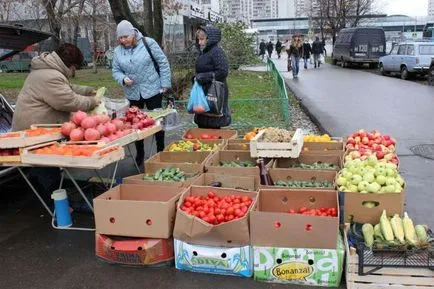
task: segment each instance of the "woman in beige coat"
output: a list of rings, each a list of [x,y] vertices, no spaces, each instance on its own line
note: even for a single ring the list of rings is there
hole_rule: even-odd
[[[70,84],[69,79],[75,71],[83,62],[83,55],[77,47],[71,44],[64,44],[51,53],[46,52],[34,58],[31,63],[31,72],[27,77],[21,90],[18,96],[12,123],[12,131],[28,129],[33,124],[41,124],[62,123],[70,119],[70,113],[80,110],[84,111],[88,111],[96,107],[101,101],[94,97],[95,91],[92,87],[74,86]]]

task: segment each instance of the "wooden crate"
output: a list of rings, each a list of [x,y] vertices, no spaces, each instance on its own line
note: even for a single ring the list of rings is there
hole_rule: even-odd
[[[304,142],[303,147],[303,151],[308,152],[319,152],[338,151],[342,151],[342,153],[345,149],[344,146],[345,144],[343,138],[339,137],[332,137],[331,139],[335,142]]]
[[[149,127],[144,129],[142,129],[137,132],[138,136],[137,140],[141,140],[153,135],[158,132],[162,130],[162,126],[160,121],[157,121],[154,126]]]
[[[194,140],[195,139],[200,139],[201,134],[207,134],[211,136],[215,135],[219,137],[219,139],[236,139],[239,133],[235,130],[229,129],[206,129],[196,128],[192,128],[187,130],[184,134],[184,139],[189,139],[185,137],[189,134],[191,134]]]
[[[41,144],[23,149],[21,157],[22,163],[43,166],[66,167],[92,169],[100,169],[112,163],[122,159],[125,157],[124,148],[117,145],[105,146],[103,144],[99,144],[95,142],[76,142],[76,144],[93,144],[101,148],[94,152],[92,156],[89,157],[81,156],[53,155],[48,155],[36,154],[32,152],[33,150],[47,146],[50,146],[54,144],[59,144],[56,142],[47,143]],[[67,144],[74,144],[73,141]]]
[[[434,271],[428,269],[414,268],[416,269],[408,268],[382,268],[372,274],[361,276],[358,273],[358,256],[355,248],[349,248],[347,233],[348,225],[344,231],[344,240],[346,251],[346,275],[347,289],[375,289],[379,288],[396,289],[434,289]]]
[[[0,148],[15,148],[19,147],[20,148],[24,147],[31,146],[38,144],[62,139],[64,137],[60,131],[55,133],[50,133],[38,136],[31,136],[33,137],[26,136],[26,132],[24,131],[10,132],[2,135],[11,134],[17,134],[17,136],[11,137],[0,137]],[[36,124],[31,126],[31,129],[40,128],[60,128],[62,124]]]
[[[250,141],[249,141],[242,139],[230,139],[227,144],[224,150],[233,151],[250,151]]]
[[[226,140],[222,139],[218,140],[191,140],[175,141],[171,143],[165,147],[164,151],[169,151],[170,147],[173,145],[180,143],[180,142],[189,141],[193,143],[197,143],[198,142],[212,146],[217,145],[218,145],[218,148],[216,150],[212,150],[214,151],[223,150],[226,146]],[[182,152],[184,152],[183,150]]]
[[[298,158],[302,150],[304,140],[302,131],[301,129],[297,129],[294,134],[290,143],[279,143],[265,142],[261,142],[261,138],[266,130],[261,130],[250,142],[250,149],[251,157],[255,158],[259,157],[270,158]]]
[[[22,149],[20,148],[13,148],[19,150],[19,154],[17,155],[0,155],[0,163],[4,164],[9,163],[20,163],[21,161],[21,155]],[[0,149],[0,153],[2,153],[3,150],[11,150],[9,149]]]
[[[110,142],[110,143],[107,144],[108,146],[113,145],[125,146],[139,139],[139,136],[137,131],[132,131],[132,132],[122,137]]]

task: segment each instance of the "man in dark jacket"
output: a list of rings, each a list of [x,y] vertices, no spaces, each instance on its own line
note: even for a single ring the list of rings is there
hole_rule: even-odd
[[[264,56],[266,52],[265,53],[266,49],[266,44],[264,40],[262,39],[260,44],[259,47],[259,56],[261,56],[263,61],[264,57]]]
[[[271,39],[267,44],[267,50],[269,58],[271,58],[271,55],[273,51],[274,47],[273,42],[272,44]]]
[[[281,56],[282,44],[279,39],[278,39],[276,43],[275,47],[278,57],[279,60]]]
[[[314,56],[314,67],[317,68],[317,67],[319,68],[321,63],[320,62],[320,56],[323,52],[323,45],[319,39],[319,37],[316,37],[316,39],[312,45],[312,52]]]
[[[308,67],[308,62],[310,58],[311,52],[312,54],[312,49],[310,44],[307,38],[306,38],[303,44],[302,51],[304,62],[304,68],[307,69]]]
[[[223,115],[219,117],[206,115],[207,114],[195,114],[194,120],[199,128],[211,128],[218,129],[222,127],[229,126],[231,122],[231,113],[228,104],[229,91],[226,80],[228,73],[228,61],[223,49],[217,45],[221,40],[221,32],[217,27],[210,25],[200,27],[196,33],[196,43],[200,53],[196,61],[196,74],[195,79],[203,88],[206,95],[214,78],[218,82],[223,82],[225,87],[224,92]]]

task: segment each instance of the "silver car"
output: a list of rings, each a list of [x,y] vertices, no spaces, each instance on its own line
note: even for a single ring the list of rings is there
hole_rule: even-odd
[[[391,73],[399,73],[402,79],[407,79],[413,75],[427,75],[429,72],[431,62],[431,58],[434,57],[434,42],[430,41],[417,41],[413,42],[406,42],[394,46],[389,55],[384,56],[379,59],[379,71],[384,75]]]

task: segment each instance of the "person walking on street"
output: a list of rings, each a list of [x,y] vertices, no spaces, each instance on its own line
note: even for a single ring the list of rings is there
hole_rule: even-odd
[[[221,38],[221,31],[216,27],[212,25],[207,25],[199,28],[196,33],[196,42],[200,53],[196,61],[196,69],[195,80],[201,85],[206,96],[214,79],[217,81],[224,83],[224,91],[223,114],[222,116],[209,116],[205,114],[195,114],[194,121],[198,126],[200,128],[205,128],[218,129],[231,125],[231,114],[228,103],[229,93],[227,81],[226,79],[228,75],[229,67],[227,58],[225,53],[219,45]]]
[[[308,67],[308,62],[310,58],[312,51],[311,45],[310,44],[307,38],[306,38],[303,44],[302,51],[304,62],[304,69],[307,69]]]
[[[327,56],[327,52],[325,46],[326,48],[326,42],[324,37],[322,40],[322,48],[325,58]]]
[[[281,57],[282,44],[279,39],[278,39],[276,43],[275,47],[278,57],[279,60]]]
[[[124,89],[125,96],[129,101],[131,106],[135,106],[142,110],[145,106],[149,110],[162,108],[162,101],[163,95],[171,86],[171,71],[168,59],[158,44],[153,38],[145,37],[128,21],[124,20],[117,25],[117,36],[120,44],[115,49],[114,53],[112,73],[113,77]],[[144,141],[140,140],[135,142],[137,152],[136,159],[136,165],[141,166],[144,162]],[[165,135],[163,130],[155,134],[157,148],[157,152],[164,150]]]
[[[259,47],[259,56],[261,56],[262,61],[264,58],[265,53],[266,49],[266,44],[264,40],[265,39],[262,39],[260,44]]]
[[[290,47],[290,55],[292,66],[292,70],[293,76],[294,78],[298,78],[300,57],[302,52],[302,43],[299,36],[296,36],[293,40]]]
[[[274,49],[274,46],[272,42],[271,43],[271,39],[267,44],[267,50],[269,58],[271,58],[272,53]]]
[[[317,67],[319,68],[321,63],[320,61],[320,57],[323,52],[323,46],[320,40],[319,39],[317,36],[313,44],[312,45],[312,51],[314,58],[314,67],[317,68]]]

